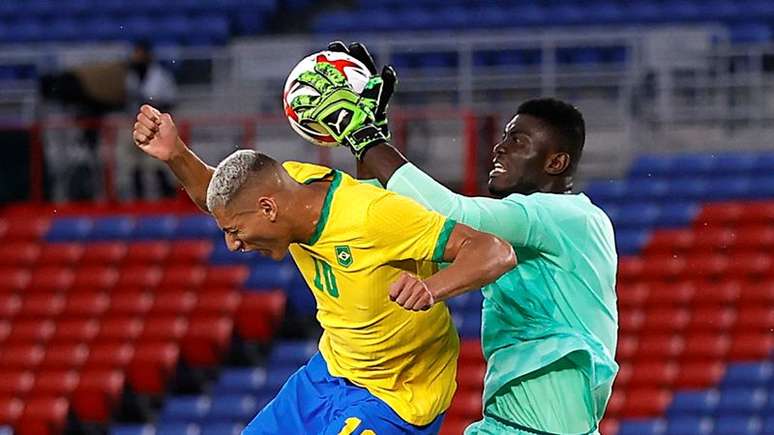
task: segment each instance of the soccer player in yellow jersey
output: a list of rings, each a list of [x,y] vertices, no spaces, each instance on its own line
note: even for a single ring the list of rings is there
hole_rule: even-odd
[[[446,305],[434,303],[493,281],[517,263],[511,246],[496,237],[481,233],[429,211],[412,200],[357,181],[345,173],[320,166],[294,162],[280,163],[263,154],[246,150],[235,152],[214,168],[204,165],[180,139],[170,116],[143,105],[134,128],[134,140],[141,149],[168,164],[197,205],[212,214],[224,232],[230,250],[255,251],[279,260],[290,252],[317,300],[318,319],[324,330],[317,354],[290,378],[274,400],[267,405],[246,428],[243,434],[341,434],[376,435],[437,433],[455,390],[456,363],[459,342]],[[451,266],[430,276],[421,271],[423,262],[451,262]],[[390,291],[400,299],[390,300]]]

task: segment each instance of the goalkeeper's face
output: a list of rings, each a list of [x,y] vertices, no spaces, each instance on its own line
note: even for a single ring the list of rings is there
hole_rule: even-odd
[[[291,229],[286,220],[278,219],[279,209],[273,197],[262,196],[249,203],[245,203],[244,197],[236,199],[226,206],[213,210],[213,215],[224,234],[226,245],[231,252],[256,252],[276,260],[284,259],[291,241]]]
[[[489,173],[488,188],[493,195],[503,197],[513,193],[526,194],[537,192],[544,183],[546,175],[544,169],[547,156],[551,149],[550,145],[551,141],[550,132],[540,119],[526,114],[521,114],[515,116],[506,126],[501,140],[494,146],[492,160],[494,167]]]

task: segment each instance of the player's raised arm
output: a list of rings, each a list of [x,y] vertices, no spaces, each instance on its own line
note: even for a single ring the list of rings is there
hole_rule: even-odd
[[[208,212],[206,205],[206,193],[214,168],[207,165],[196,156],[179,137],[177,129],[170,115],[162,112],[147,104],[141,107],[134,125],[133,138],[136,145],[149,155],[166,163],[194,202],[203,211]]]

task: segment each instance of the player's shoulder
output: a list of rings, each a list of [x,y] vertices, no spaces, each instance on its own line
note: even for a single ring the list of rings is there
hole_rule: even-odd
[[[538,215],[543,214],[547,217],[551,216],[558,217],[564,220],[574,216],[579,218],[600,217],[598,218],[606,217],[605,213],[588,198],[584,193],[562,194],[537,192],[528,195],[516,194],[511,194],[503,199],[504,202],[517,206],[523,207],[527,212],[531,212]]]

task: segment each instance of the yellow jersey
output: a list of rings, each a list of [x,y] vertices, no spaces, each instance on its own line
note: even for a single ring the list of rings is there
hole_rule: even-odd
[[[434,212],[428,211],[412,200],[373,186],[361,183],[344,173],[321,166],[295,162],[284,162],[284,169],[297,181],[306,184],[321,180],[331,180],[314,236],[307,243],[291,244],[289,251],[316,299],[318,320],[324,331],[318,346],[331,375],[347,379],[385,402],[404,420],[415,425],[427,425],[448,408],[456,388],[456,368],[459,349],[459,339],[446,304],[437,304],[427,311],[417,312],[407,311],[389,299],[389,287],[404,270],[427,277],[434,270],[427,265],[442,259],[446,243],[455,223]]]

